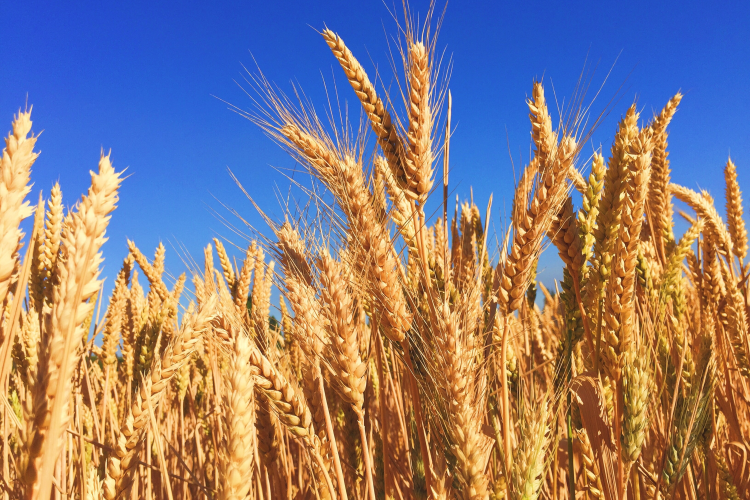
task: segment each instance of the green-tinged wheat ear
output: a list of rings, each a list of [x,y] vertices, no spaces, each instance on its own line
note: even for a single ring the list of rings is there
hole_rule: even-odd
[[[648,357],[645,349],[633,347],[625,354],[625,361],[623,369],[623,389],[624,399],[621,444],[622,458],[628,467],[638,459],[649,427],[648,411],[652,389],[651,361]]]
[[[513,454],[513,461],[511,467],[511,478],[510,499],[515,500],[534,500],[540,497],[546,464],[545,457],[550,437],[549,427],[547,422],[548,416],[548,404],[546,399],[536,408],[524,416],[521,426],[520,442]]]
[[[714,454],[718,471],[718,477],[721,490],[722,498],[726,498],[728,500],[740,500],[740,496],[737,487],[734,483],[734,478],[728,466],[723,450],[716,450]]]
[[[662,473],[662,485],[668,491],[674,488],[684,474],[698,443],[705,432],[705,426],[710,424],[710,409],[713,399],[713,394],[716,376],[716,359],[714,355],[712,339],[708,336],[700,338],[700,345],[698,349],[698,359],[691,386],[686,396],[678,401],[673,427],[671,431],[671,438],[667,448],[665,464]]]
[[[596,222],[599,212],[599,204],[602,196],[606,169],[603,156],[597,152],[592,162],[591,173],[589,177],[587,186],[582,199],[582,207],[578,214],[578,218],[581,242],[584,260],[584,267],[582,267],[582,272],[588,275],[588,268],[587,264],[593,254],[593,246],[596,239],[593,233]]]

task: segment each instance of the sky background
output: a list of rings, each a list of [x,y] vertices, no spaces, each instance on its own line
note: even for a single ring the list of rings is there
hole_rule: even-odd
[[[33,105],[34,132],[44,131],[37,144],[42,153],[33,168],[34,196],[60,181],[66,204],[71,207],[90,184],[89,170],[96,169],[101,148],[111,149],[115,168],[129,168],[104,248],[108,291],[127,251],[126,238],[132,239],[149,256],[161,240],[167,247],[167,271],[176,276],[185,269],[177,249],[183,248],[202,263],[202,248],[217,234],[243,246],[216,214],[238,222],[223,206],[229,206],[260,230],[268,229],[226,170],[230,167],[253,198],[276,219],[284,217],[276,193],[287,192],[290,181],[273,168],[294,169],[294,162],[253,124],[229,110],[225,101],[249,110],[253,103],[237,84],[256,63],[268,78],[287,92],[295,81],[324,112],[326,103],[324,84],[336,82],[341,102],[348,101],[355,119],[361,109],[343,74],[317,30],[328,27],[339,33],[372,76],[377,66],[386,84],[393,84],[388,43],[397,26],[389,12],[394,6],[376,1],[230,2],[35,2],[0,2],[0,39],[5,49],[0,66],[0,123],[9,131],[13,114],[27,102]],[[750,2],[701,2],[463,2],[449,3],[438,43],[455,62],[450,82],[455,130],[451,146],[451,188],[462,200],[469,197],[470,187],[481,210],[494,192],[493,225],[498,233],[510,208],[516,168],[529,157],[530,129],[525,101],[535,79],[543,78],[555,120],[555,99],[570,98],[586,62],[592,84],[587,102],[612,70],[591,111],[596,117],[616,95],[620,96],[583,150],[586,157],[600,145],[607,157],[617,122],[634,101],[647,121],[679,90],[686,94],[670,128],[669,147],[674,182],[711,191],[723,211],[723,166],[730,154],[738,166],[740,184],[750,191]],[[541,279],[549,286],[562,274],[553,250],[548,250],[541,262]],[[429,2],[413,1],[411,10],[423,18]]]

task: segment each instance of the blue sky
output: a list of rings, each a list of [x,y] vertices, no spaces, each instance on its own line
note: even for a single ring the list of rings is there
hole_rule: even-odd
[[[290,182],[271,168],[292,168],[295,164],[253,124],[230,111],[218,97],[246,109],[252,104],[235,82],[243,77],[242,64],[253,68],[253,56],[267,77],[288,91],[293,79],[324,109],[323,77],[329,84],[335,78],[341,95],[359,113],[359,105],[317,30],[327,26],[338,32],[369,71],[378,66],[388,82],[391,76],[387,41],[396,27],[385,4],[378,1],[262,2],[46,2],[0,3],[1,39],[5,48],[0,67],[0,121],[8,131],[12,116],[27,101],[34,106],[34,131],[45,130],[37,145],[42,153],[34,168],[35,191],[48,189],[59,178],[67,205],[72,205],[89,184],[88,170],[96,168],[100,148],[112,149],[113,163],[131,174],[122,187],[120,204],[112,219],[104,249],[109,285],[127,251],[126,238],[133,239],[149,256],[160,240],[167,246],[167,269],[176,275],[184,269],[173,247],[180,245],[202,260],[201,248],[217,233],[242,244],[211,211],[232,218],[220,203],[233,207],[258,228],[265,226],[226,172],[229,166],[260,205],[279,218],[282,214],[273,187],[285,192]],[[723,165],[730,153],[738,166],[741,182],[750,196],[750,3],[728,1],[721,6],[704,2],[453,2],[449,5],[438,43],[454,58],[454,68],[450,86],[453,97],[452,187],[463,200],[473,185],[476,203],[483,208],[491,191],[494,195],[493,220],[499,230],[503,213],[510,210],[515,165],[528,158],[530,135],[525,101],[534,79],[544,77],[550,102],[570,95],[586,61],[595,69],[592,88],[598,87],[614,63],[614,69],[592,109],[600,113],[622,86],[622,96],[595,133],[585,153],[600,145],[608,152],[618,118],[636,101],[646,120],[680,89],[686,95],[671,127],[669,146],[675,182],[710,190],[723,207]],[[548,285],[560,274],[549,250],[542,276]],[[414,2],[411,9],[424,15],[428,2]]]

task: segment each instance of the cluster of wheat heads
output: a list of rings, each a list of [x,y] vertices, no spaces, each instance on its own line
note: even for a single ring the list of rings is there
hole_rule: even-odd
[[[0,165],[0,380],[2,384],[2,487],[4,498],[315,499],[573,499],[738,498],[750,485],[750,364],[747,238],[735,164],[726,164],[726,219],[722,219],[710,195],[671,183],[666,131],[682,97],[679,93],[647,124],[632,106],[618,124],[609,157],[578,158],[583,138],[568,123],[553,123],[541,83],[535,83],[528,99],[534,154],[516,186],[511,215],[500,248],[489,249],[488,218],[472,203],[457,204],[450,220],[447,207],[451,98],[441,91],[433,38],[406,29],[403,45],[405,115],[398,117],[389,96],[379,92],[338,34],[326,29],[322,34],[359,99],[377,145],[373,148],[348,126],[329,133],[308,106],[295,107],[258,78],[261,106],[251,117],[287,149],[311,175],[318,221],[291,213],[285,221],[271,222],[272,235],[249,245],[239,266],[218,239],[205,249],[205,267],[193,274],[191,300],[184,299],[185,275],[165,283],[165,248],[160,245],[151,261],[131,242],[109,299],[101,296],[101,247],[122,177],[103,154],[87,195],[66,212],[58,185],[37,205],[32,234],[26,240],[18,225],[35,212],[27,200],[35,143],[28,111],[16,116]],[[563,279],[552,292],[536,281],[536,264],[546,240],[555,246],[565,264]],[[443,210],[432,218],[424,209],[437,177],[443,177]],[[674,196],[695,212],[680,214],[691,226],[678,240],[673,232]],[[571,189],[581,191],[581,208],[575,209]],[[275,320],[272,288],[281,291]],[[137,267],[148,282],[145,293]]]

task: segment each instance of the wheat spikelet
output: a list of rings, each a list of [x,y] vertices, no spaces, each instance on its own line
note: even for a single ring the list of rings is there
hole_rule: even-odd
[[[585,194],[588,185],[582,174],[573,166],[571,166],[567,174],[574,188],[582,194]]]

